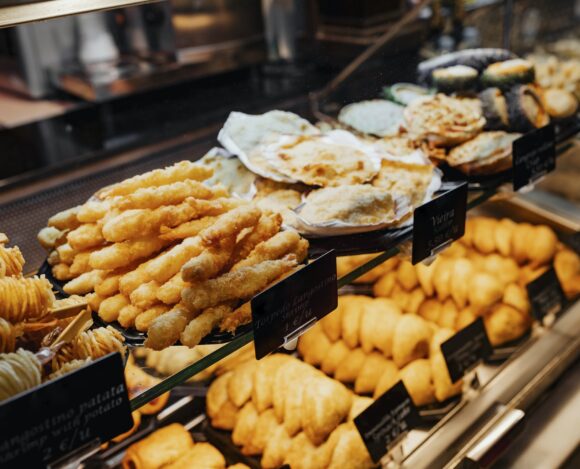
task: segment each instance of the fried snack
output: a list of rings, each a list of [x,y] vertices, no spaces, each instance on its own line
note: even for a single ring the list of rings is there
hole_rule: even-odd
[[[234,333],[237,328],[241,325],[250,323],[252,319],[251,302],[246,302],[237,308],[230,314],[226,315],[223,319],[220,324],[220,331],[224,332]]]
[[[97,193],[97,197],[102,200],[114,196],[126,196],[142,188],[164,186],[176,182],[190,179],[198,181],[202,181],[210,177],[214,173],[211,168],[187,161],[181,161],[171,166],[161,169],[153,170],[133,177],[120,182],[102,190]]]
[[[214,216],[207,216],[202,218],[189,221],[182,224],[174,228],[163,226],[160,229],[160,238],[171,241],[180,240],[198,235],[203,230],[212,225],[218,218]]]
[[[92,270],[82,274],[66,283],[63,287],[63,290],[70,295],[83,295],[92,292],[95,288],[107,275],[107,271],[101,270]]]
[[[180,337],[180,335],[187,325],[195,316],[197,312],[191,311],[179,303],[171,310],[154,319],[148,330],[148,336],[143,346],[156,350],[160,350],[174,344]]]
[[[217,278],[204,281],[184,289],[182,293],[182,298],[186,306],[191,310],[199,310],[214,306],[228,301],[240,299],[247,299],[261,291],[272,281],[298,264],[294,255],[289,255],[282,259],[263,262],[254,266],[242,268],[234,272],[227,273]]]
[[[84,203],[80,208],[77,214],[78,221],[82,223],[95,223],[102,219],[113,210],[117,203],[123,199],[120,197],[113,197],[106,200],[94,200],[92,199]]]
[[[22,332],[19,327],[0,317],[0,353],[8,353],[16,351],[16,339],[20,336]]]
[[[159,287],[157,294],[157,299],[167,305],[173,305],[179,303],[181,300],[181,292],[187,285],[187,283],[183,281],[181,273],[177,273],[169,280]]]
[[[197,256],[185,263],[182,267],[181,271],[182,279],[187,282],[196,282],[206,280],[214,277],[221,273],[229,263],[235,244],[235,234],[232,233],[230,236],[223,238],[217,243],[205,249]]]
[[[297,261],[300,262],[306,257],[308,246],[308,242],[301,238],[299,234],[293,231],[284,231],[278,233],[271,238],[258,244],[246,259],[240,261],[232,267],[231,271],[235,271],[241,268],[255,265],[268,260],[273,260],[281,258],[290,253],[294,253],[297,257]]]
[[[154,432],[147,437],[130,446],[127,450],[122,462],[123,469],[152,469],[164,467],[178,460],[180,456],[193,447],[194,443],[190,433],[181,424],[173,423]]]
[[[160,284],[164,283],[180,271],[182,266],[190,259],[198,255],[202,252],[203,248],[199,237],[187,238],[180,243],[146,264],[142,272],[147,280],[155,280]]]
[[[134,327],[136,318],[143,312],[143,309],[131,304],[122,308],[119,312],[118,321],[121,326],[127,328]]]
[[[90,255],[92,251],[83,251],[76,254],[70,267],[70,274],[76,277],[91,270],[92,270],[89,264]]]
[[[47,225],[50,227],[54,227],[60,230],[71,230],[77,228],[80,224],[77,218],[77,214],[79,211],[81,206],[76,206],[60,212],[54,215],[48,219]]]
[[[114,204],[116,208],[123,210],[134,209],[155,209],[162,206],[175,205],[179,204],[189,197],[197,199],[210,199],[216,197],[216,192],[206,185],[195,180],[184,180],[157,187],[143,187],[121,198]],[[223,195],[220,191],[217,192],[220,196]]]
[[[71,265],[77,253],[72,247],[69,243],[65,243],[55,248],[58,255],[60,262],[69,265]]]
[[[105,239],[102,232],[101,226],[95,223],[88,223],[81,225],[67,234],[67,241],[74,250],[81,251],[96,247],[104,243]]]
[[[119,292],[119,285],[121,277],[125,274],[118,271],[109,272],[95,287],[95,293],[105,298],[112,296]]]
[[[111,297],[104,299],[100,304],[98,310],[98,314],[101,319],[106,322],[112,322],[118,319],[119,313],[121,309],[130,304],[129,298],[122,294],[118,294]]]
[[[7,276],[10,277],[22,275],[23,266],[25,262],[24,258],[19,248],[15,246],[11,248],[7,248],[0,244],[0,278]]]
[[[32,352],[20,348],[16,353],[0,354],[0,401],[2,401],[41,384],[42,374],[42,370],[40,362]]]
[[[155,305],[140,313],[135,319],[135,328],[139,331],[144,332],[148,330],[154,320],[166,312],[169,311],[169,307],[165,305]]]
[[[28,278],[19,278],[7,277],[0,279],[0,303],[2,306],[0,309],[0,316],[13,324],[31,319],[39,319],[45,316],[52,305],[55,299],[50,282],[43,276],[39,277],[35,276]]]
[[[63,243],[66,241],[66,237],[68,233],[68,230],[64,230],[62,231],[54,227],[48,226],[43,228],[39,231],[37,235],[37,239],[43,248],[50,250]]]
[[[51,380],[65,375],[71,372],[81,368],[85,366],[93,360],[90,357],[85,359],[75,359],[69,362],[64,363],[59,369],[49,375],[48,379]]]
[[[251,231],[244,236],[237,244],[232,257],[232,263],[234,264],[247,257],[256,246],[261,242],[270,238],[279,232],[282,222],[282,217],[278,214],[268,214],[262,213],[262,214],[258,222]]]
[[[174,462],[164,467],[166,469],[190,469],[192,466],[193,461],[196,467],[207,469],[226,469],[226,462],[224,456],[213,446],[209,443],[203,442],[194,444],[194,446],[185,452]]]
[[[214,329],[227,314],[232,312],[233,308],[228,305],[220,305],[222,306],[211,307],[204,310],[201,314],[190,321],[183,331],[180,336],[181,343],[189,347],[193,347],[199,344],[202,339]]]
[[[156,237],[144,237],[110,245],[91,253],[89,262],[91,267],[95,269],[108,270],[112,270],[126,266],[135,261],[152,255],[159,251],[169,243]]]
[[[75,276],[70,273],[70,266],[69,266],[65,264],[56,264],[56,265],[52,267],[52,274],[54,278],[62,282],[75,278],[73,277]]]
[[[159,288],[159,284],[155,281],[151,281],[141,285],[130,294],[130,300],[131,304],[139,308],[146,309],[154,305],[157,301],[157,292]]]
[[[106,240],[112,242],[119,242],[140,237],[158,234],[162,226],[174,227],[197,217],[214,206],[216,202],[202,201],[195,199],[189,198],[179,205],[174,205],[162,206],[155,209],[132,209],[124,211],[115,216],[110,218],[104,223],[102,232]]]
[[[106,326],[82,332],[71,342],[63,346],[54,357],[52,361],[52,366],[53,370],[59,370],[64,364],[73,360],[83,360],[89,358],[96,359],[117,351],[122,353],[125,351],[124,338],[120,333],[111,326]]]
[[[252,227],[256,225],[262,213],[258,208],[250,206],[241,206],[230,211],[220,216],[214,224],[202,231],[199,235],[205,245],[211,245],[216,243],[225,238],[236,236],[242,229]]]

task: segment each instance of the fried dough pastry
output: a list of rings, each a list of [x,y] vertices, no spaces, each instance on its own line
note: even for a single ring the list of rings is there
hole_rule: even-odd
[[[157,237],[143,237],[109,245],[91,253],[89,261],[90,265],[93,269],[111,270],[127,266],[133,262],[150,256],[158,252],[169,243]]]
[[[175,306],[172,310],[162,314],[153,320],[148,330],[148,336],[144,344],[145,346],[154,350],[159,350],[172,345],[179,339],[181,334],[190,321],[197,314],[180,304]]]
[[[97,197],[102,200],[113,196],[128,195],[140,189],[150,187],[156,187],[171,184],[175,182],[189,180],[202,181],[210,177],[213,173],[211,168],[188,161],[182,161],[171,166],[161,169],[156,169],[120,182],[102,190],[97,193]]]

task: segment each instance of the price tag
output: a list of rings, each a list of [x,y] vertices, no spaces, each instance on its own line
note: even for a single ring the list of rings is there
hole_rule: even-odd
[[[399,382],[383,394],[372,404],[353,420],[373,461],[376,463],[410,430],[421,424],[421,418],[402,381]]]
[[[441,350],[447,365],[451,380],[454,383],[463,377],[466,373],[470,371],[481,361],[487,357],[492,353],[492,347],[490,343],[484,325],[483,320],[480,316],[478,319],[458,332],[447,340],[441,344]]]
[[[51,462],[95,440],[105,441],[130,429],[133,424],[127,390],[125,382],[123,360],[118,352],[99,359],[84,367],[1,403],[0,412],[0,468],[28,468],[45,467]]]
[[[259,359],[294,339],[303,333],[317,321],[335,309],[338,301],[337,286],[336,256],[334,251],[330,251],[253,298],[251,302],[253,328],[256,356]]]
[[[526,285],[526,287],[530,301],[533,315],[537,320],[541,322],[545,316],[559,313],[565,304],[565,296],[553,266],[536,279]]]
[[[537,180],[555,169],[555,134],[553,125],[551,124],[527,133],[513,142],[512,150],[513,156],[513,189],[516,191],[525,186]]]
[[[449,245],[453,241],[463,236],[465,229],[467,198],[467,182],[454,183],[453,188],[432,200],[415,209],[413,219],[412,263],[416,264],[440,251]]]

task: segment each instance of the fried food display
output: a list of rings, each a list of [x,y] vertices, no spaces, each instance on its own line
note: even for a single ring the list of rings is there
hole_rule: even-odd
[[[49,256],[54,276],[60,280],[68,280],[62,288],[69,294],[87,295],[88,302],[105,322],[117,322],[125,328],[134,328],[148,334],[146,345],[157,350],[172,345],[179,340],[192,348],[216,327],[233,331],[239,324],[246,323],[252,318],[240,312],[240,306],[280,277],[296,268],[307,256],[308,243],[293,231],[281,231],[281,217],[241,199],[229,197],[227,190],[220,186],[210,186],[204,182],[212,175],[212,169],[197,163],[183,161],[172,166],[130,178],[100,191],[84,204],[51,217],[49,224],[39,235],[43,245],[53,249]]]

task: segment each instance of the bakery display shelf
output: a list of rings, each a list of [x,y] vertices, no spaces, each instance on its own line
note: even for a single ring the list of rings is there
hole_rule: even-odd
[[[433,467],[457,467],[467,462],[468,454],[475,448],[487,450],[482,453],[489,455],[489,450],[508,441],[495,441],[493,430],[498,427],[511,412],[516,410],[525,412],[580,355],[580,302],[576,301],[562,314],[552,328],[539,330],[520,350],[499,368],[486,365],[480,366],[477,370],[482,386],[470,399],[466,399],[435,426],[430,432],[415,436],[415,445],[406,447],[404,458],[395,465],[398,467],[426,468]]]
[[[172,389],[178,385],[239,349],[245,345],[253,341],[253,331],[250,330],[242,334],[237,335],[234,339],[224,345],[219,349],[207,355],[191,365],[185,368],[131,399],[131,406],[133,410],[137,409],[151,400]],[[360,266],[338,279],[337,285],[339,289],[350,284],[356,279],[368,272],[388,259],[402,252],[401,245],[391,247],[391,248],[379,254],[369,261]],[[492,197],[496,192],[489,190],[470,198],[468,202],[468,209],[475,207]],[[412,228],[409,228],[407,235],[404,241],[410,241],[412,234]]]

